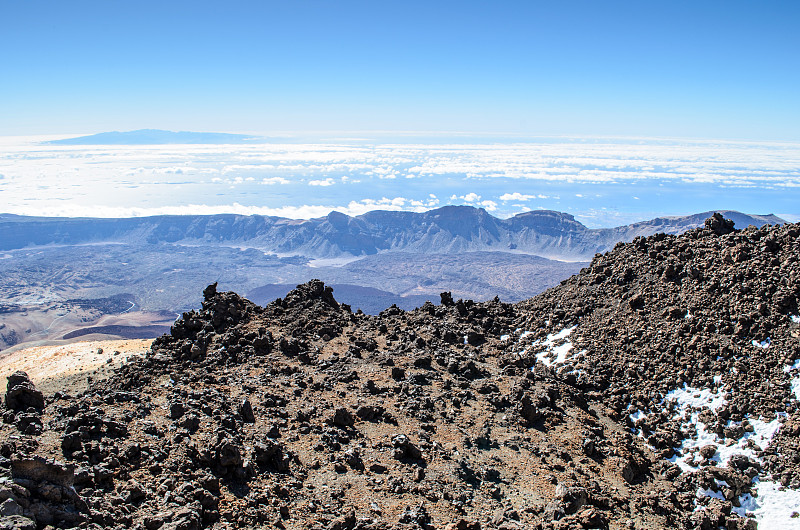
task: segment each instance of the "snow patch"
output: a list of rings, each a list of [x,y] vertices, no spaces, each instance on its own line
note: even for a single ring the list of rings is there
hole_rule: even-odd
[[[792,321],[796,323],[800,323],[800,316],[796,315],[790,317]]]
[[[752,345],[760,348],[765,349],[769,348],[771,341],[769,337],[762,341],[752,340]]]
[[[760,420],[750,418],[748,421],[754,429],[754,433],[745,433],[744,438],[750,439],[757,444],[762,451],[766,449],[774,435],[780,427],[781,424],[780,419],[788,416],[784,413],[777,413],[777,417],[770,422],[765,422]]]
[[[800,377],[795,377],[792,381],[792,392],[794,396],[797,401],[800,401]]]
[[[799,375],[791,380],[791,389],[794,394],[796,399],[800,401],[800,375]],[[788,373],[793,371],[800,370],[800,358],[794,362],[794,365],[789,365],[784,367],[784,372]]]
[[[745,432],[741,438],[734,444],[727,446],[723,442],[719,442],[715,436],[712,444],[716,447],[717,453],[710,459],[722,467],[725,467],[734,455],[743,455],[757,461],[760,461],[751,444],[755,444],[762,451],[767,447],[775,434],[781,426],[781,419],[786,414],[778,414],[776,418],[769,422],[765,422],[759,419],[750,418],[748,421],[753,428],[753,432]],[[729,426],[735,425],[729,422]]]
[[[700,467],[695,465],[695,450],[708,445],[715,445],[719,450],[720,444],[716,443],[716,436],[712,433],[708,432],[704,423],[697,420],[697,415],[695,412],[688,422],[684,424],[684,428],[688,430],[690,425],[695,426],[695,436],[684,439],[680,447],[676,449],[676,453],[669,460],[680,468],[682,472],[693,472],[698,470]],[[713,458],[718,458],[719,452],[717,453]]]
[[[800,359],[798,359],[792,365],[788,365],[784,367],[784,372],[788,373],[792,371],[800,369]]]
[[[775,419],[769,422],[754,418],[747,419],[753,431],[745,432],[739,440],[728,445],[714,433],[709,431],[706,424],[698,419],[703,409],[715,410],[726,404],[726,393],[720,391],[715,393],[708,389],[698,389],[685,385],[680,389],[673,390],[666,395],[665,401],[675,401],[678,409],[674,418],[683,420],[682,429],[686,436],[670,461],[676,464],[684,472],[691,472],[699,470],[695,460],[696,451],[705,446],[713,446],[716,452],[709,460],[724,468],[733,455],[743,455],[758,461],[755,448],[764,450],[780,427],[782,418],[786,417],[786,413],[777,413]],[[738,426],[738,423],[729,422],[728,427]],[[637,419],[644,417],[637,415]],[[631,419],[635,421],[632,414]]]
[[[728,488],[729,486],[727,482],[723,480],[713,479],[716,485],[716,489],[711,489],[697,488],[696,496],[699,501],[702,497],[706,497],[715,498],[724,501],[726,500],[720,489],[723,487]],[[699,504],[695,509],[695,511],[699,510],[701,507]]]
[[[567,338],[578,326],[574,326],[570,328],[565,328],[554,334],[549,334],[545,339],[534,342],[532,346],[543,346],[545,349],[536,354],[536,359],[548,366],[562,364],[566,361],[573,346],[571,342]]]
[[[566,360],[568,355],[572,348],[572,345],[569,341],[559,346],[552,348],[552,352],[556,354],[555,364],[563,364]]]
[[[715,410],[726,404],[727,395],[724,391],[713,392],[709,389],[699,389],[686,386],[669,392],[663,402],[674,401],[677,409],[675,418],[683,421],[681,429],[685,437],[670,460],[684,472],[693,472],[700,469],[698,449],[710,445],[715,448],[715,454],[708,460],[714,465],[725,468],[733,456],[742,455],[757,461],[761,461],[756,452],[765,450],[781,426],[782,420],[788,416],[785,412],[777,412],[775,419],[768,421],[758,418],[746,418],[751,428],[744,432],[741,438],[727,445],[714,433],[709,431],[705,423],[698,418],[704,409]],[[747,494],[740,497],[740,507],[733,507],[733,511],[741,517],[754,516],[760,527],[779,530],[800,528],[800,491],[784,488],[772,481],[760,482],[756,476],[753,487],[755,495]],[[699,488],[696,493],[697,499],[708,497],[725,500],[719,488],[727,484],[715,480],[717,488]],[[629,415],[634,424],[648,415],[638,410]],[[792,389],[800,400],[800,376],[792,380]],[[800,369],[800,359],[793,364],[784,368],[787,373]],[[729,421],[727,427],[737,427],[742,424]],[[717,376],[713,379],[717,385],[721,382],[721,377]]]
[[[794,394],[796,399],[800,402],[800,376],[799,376],[791,380],[791,389]]]
[[[696,497],[699,499],[703,497],[707,497],[714,498],[724,501],[726,500],[723,494],[719,491],[715,491],[711,489],[706,489],[700,488],[697,490]],[[700,508],[698,505],[698,509]]]
[[[505,334],[500,337],[500,341],[505,341],[509,339],[511,335]]]
[[[684,472],[690,472],[697,471],[700,467],[694,464],[695,451],[705,446],[711,445],[716,449],[716,453],[709,460],[720,467],[726,467],[731,458],[736,455],[742,455],[757,461],[760,460],[755,451],[755,446],[762,451],[766,448],[781,425],[781,419],[787,415],[779,413],[775,419],[769,422],[751,418],[747,420],[753,428],[753,432],[745,432],[742,437],[733,444],[727,445],[713,433],[708,431],[706,425],[697,419],[698,413],[694,413],[685,425],[688,431],[690,424],[694,426],[696,434],[683,440],[681,446],[676,450],[676,454],[669,460],[677,465]],[[738,425],[730,422],[729,426]]]
[[[676,454],[669,460],[679,466],[682,472],[695,472],[701,467],[695,460],[696,451],[705,446],[712,445],[715,449],[715,453],[709,460],[719,467],[726,467],[733,455],[742,455],[757,461],[761,461],[755,450],[765,450],[781,426],[781,420],[786,417],[786,413],[778,412],[773,420],[768,422],[761,419],[751,418],[746,419],[753,431],[746,431],[735,443],[725,444],[725,440],[720,440],[715,433],[709,432],[705,423],[699,420],[700,410],[705,409],[715,410],[726,403],[725,394],[721,392],[715,394],[708,389],[696,389],[684,385],[684,389],[678,389],[667,394],[665,400],[674,400],[680,409],[675,416],[685,420],[681,430],[688,435],[676,450]],[[744,518],[749,512],[755,516],[761,527],[773,529],[798,528],[797,521],[792,521],[792,514],[800,511],[800,492],[787,489],[780,491],[774,482],[758,483],[755,497],[749,494],[740,497],[741,508],[733,507],[735,512]],[[704,496],[725,500],[718,490],[700,488],[696,494],[699,499]],[[727,427],[734,427],[742,424],[729,421]],[[790,368],[800,368],[800,364],[796,363]],[[717,487],[725,484],[718,482]]]
[[[715,393],[708,389],[697,389],[684,384],[684,387],[669,392],[665,397],[665,401],[676,401],[681,412],[687,411],[688,407],[701,408],[707,408],[715,411],[726,403],[726,394],[722,392]]]
[[[793,514],[800,513],[800,491],[784,488],[772,481],[758,482],[755,488],[757,497],[747,494],[740,497],[741,508],[733,507],[733,511],[744,517],[747,513],[751,513],[759,524],[759,528],[767,528],[771,530],[787,530],[800,528],[800,520]]]
[[[574,326],[570,328],[564,328],[559,332],[555,334],[549,334],[545,340],[543,344],[550,345],[556,341],[567,338],[578,326]]]
[[[641,411],[638,410],[634,413],[629,415],[632,422],[635,423],[639,420],[643,419],[647,417],[647,414]]]

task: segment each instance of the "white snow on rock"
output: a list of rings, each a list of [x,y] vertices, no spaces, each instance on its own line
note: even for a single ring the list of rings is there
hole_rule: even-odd
[[[781,425],[781,420],[787,416],[785,413],[777,413],[777,417],[773,420],[769,422],[758,420],[751,418],[748,421],[754,430],[752,433],[745,433],[742,439],[752,440],[762,451],[766,449],[769,444]]]
[[[791,388],[797,400],[800,400],[800,374],[791,380]],[[794,364],[784,367],[784,372],[788,373],[800,370],[800,358]]]
[[[784,488],[772,481],[757,482],[755,489],[757,493],[756,497],[747,494],[740,497],[741,508],[733,507],[734,511],[742,517],[749,513],[753,515],[761,528],[772,530],[795,530],[800,528],[800,521],[795,514],[800,513],[800,491]]]
[[[697,499],[705,497],[715,498],[724,501],[726,500],[720,489],[722,487],[729,487],[728,482],[714,479],[718,490],[698,488],[696,495]],[[700,508],[699,504],[696,509],[696,510]]]
[[[578,326],[563,329],[557,333],[548,335],[545,339],[534,342],[531,346],[544,346],[543,350],[536,354],[536,359],[548,366],[562,364],[566,361],[573,346],[571,342],[567,338]]]
[[[796,370],[800,369],[800,359],[798,359],[792,365],[788,365],[784,367],[784,372],[788,373],[794,370]]]
[[[698,450],[707,445],[713,446],[717,451],[710,459],[710,464],[725,468],[733,455],[742,455],[761,462],[756,450],[765,450],[781,426],[783,418],[788,417],[785,412],[777,412],[771,421],[752,417],[745,419],[750,426],[740,439],[734,441],[721,439],[714,432],[709,432],[705,423],[698,419],[703,409],[716,410],[727,403],[727,394],[721,390],[714,392],[710,389],[699,389],[685,386],[669,392],[663,402],[674,401],[676,406],[675,418],[682,420],[682,430],[685,437],[670,461],[678,465],[682,472],[693,472],[699,470],[702,465]],[[800,529],[800,491],[786,488],[771,480],[760,481],[756,476],[753,485],[754,495],[747,494],[740,497],[740,507],[732,507],[734,512],[742,517],[753,516],[761,528],[779,530]],[[796,398],[800,401],[800,358],[792,364],[784,367],[784,373],[792,373],[791,388]],[[696,493],[698,499],[708,497],[725,500],[719,488],[727,485],[717,480],[717,488],[698,489]],[[629,405],[629,418],[634,425],[651,413],[635,410]],[[760,341],[753,340],[751,345],[765,349],[771,346],[771,338]],[[718,375],[714,377],[714,385],[720,385],[722,377]],[[800,324],[800,316],[791,316],[792,322]],[[728,427],[737,427],[740,423],[728,422]],[[642,436],[641,429],[633,429],[638,435]]]
[[[724,468],[733,455],[743,455],[757,461],[760,460],[751,447],[751,444],[755,444],[762,451],[768,446],[772,438],[781,426],[781,419],[786,414],[780,414],[775,419],[769,422],[765,422],[759,419],[750,418],[748,421],[753,428],[753,432],[745,432],[741,438],[734,444],[726,446],[723,440],[721,443],[717,441],[711,442],[717,447],[717,454],[710,459]]]
[[[697,389],[684,384],[683,388],[673,390],[665,396],[665,401],[675,401],[681,412],[687,411],[688,407],[701,408],[706,408],[715,410],[722,406],[726,403],[726,394],[722,392],[715,393],[708,389]]]
[[[762,341],[752,340],[752,345],[763,349],[769,348],[771,341],[769,337]]]
[[[637,410],[635,413],[631,414],[630,413],[630,417],[631,421],[635,423],[639,420],[647,417],[647,414],[641,411]]]
[[[793,379],[792,378],[791,384],[791,388],[797,400],[800,400],[800,376]]]
[[[765,449],[781,425],[781,421],[787,414],[777,413],[775,419],[768,422],[755,418],[748,418],[747,420],[752,429],[747,431],[734,443],[727,444],[714,433],[709,431],[705,423],[698,418],[704,409],[715,410],[726,404],[728,395],[723,391],[714,392],[710,389],[699,389],[684,385],[684,387],[669,392],[663,401],[674,401],[677,409],[674,418],[682,420],[682,431],[686,434],[680,446],[675,449],[675,454],[670,460],[684,472],[698,471],[697,452],[702,447],[710,445],[716,449],[716,453],[709,460],[715,464],[724,468],[733,455],[742,455],[758,460],[754,448]],[[642,411],[637,410],[629,414],[630,420],[634,424],[649,415]],[[738,426],[737,422],[728,422],[729,427]],[[642,435],[640,430],[637,435]]]
[[[553,364],[563,364],[566,360],[568,355],[572,348],[572,345],[569,341],[559,346],[552,348],[552,352],[557,355]]]
[[[678,408],[676,416],[684,420],[683,431],[688,434],[670,461],[678,465],[683,472],[694,472],[701,468],[695,458],[696,452],[699,448],[709,445],[715,446],[716,454],[709,460],[715,465],[725,468],[733,455],[743,455],[760,462],[756,449],[765,450],[779,429],[786,414],[779,412],[773,420],[768,422],[762,419],[748,418],[747,422],[753,429],[745,432],[741,438],[734,443],[727,445],[714,434],[708,431],[706,425],[698,419],[702,409],[714,410],[726,404],[726,395],[722,392],[714,393],[707,389],[697,389],[684,385],[683,389],[677,389],[667,394],[665,401],[674,399]],[[792,515],[800,512],[800,491],[783,488],[771,481],[758,482],[758,477],[754,481],[756,496],[747,494],[740,497],[740,507],[733,507],[733,511],[743,517],[751,514],[758,521],[759,527],[779,530],[800,528],[800,520]],[[717,481],[717,489],[697,489],[697,498],[708,497],[725,500],[718,487],[726,485]],[[800,369],[800,360],[793,365],[785,368],[787,372]],[[638,412],[630,416],[632,420],[644,417]],[[740,425],[729,421],[728,427]],[[797,384],[800,388],[800,376]]]
[[[676,415],[684,420],[683,429],[687,434],[694,432],[685,438],[670,461],[678,465],[683,472],[692,472],[700,469],[695,460],[696,450],[709,445],[715,447],[717,453],[709,460],[724,468],[733,455],[742,455],[758,460],[752,444],[764,451],[781,425],[781,419],[787,415],[778,413],[776,418],[769,422],[754,418],[747,418],[753,431],[748,431],[735,443],[728,445],[714,433],[709,431],[705,423],[699,420],[701,409],[715,410],[726,403],[726,394],[722,392],[714,393],[707,389],[696,389],[685,385],[683,389],[677,389],[667,394],[665,400],[675,400],[679,409]],[[728,427],[737,425],[730,421]]]

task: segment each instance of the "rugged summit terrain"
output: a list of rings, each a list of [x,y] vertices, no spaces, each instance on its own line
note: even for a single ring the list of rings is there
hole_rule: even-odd
[[[80,395],[42,395],[22,372],[9,376],[0,441],[0,528],[84,527],[165,529],[238,528],[410,529],[415,528],[534,528],[717,529],[790,528],[797,519],[790,506],[800,498],[800,361],[798,302],[800,297],[800,225],[736,229],[717,214],[700,227],[679,236],[659,234],[617,246],[561,285],[520,304],[463,301],[443,292],[440,305],[428,303],[410,312],[393,307],[371,317],[336,302],[331,289],[315,279],[263,307],[211,285],[205,291],[201,310],[186,312],[144,357],[133,360]]]

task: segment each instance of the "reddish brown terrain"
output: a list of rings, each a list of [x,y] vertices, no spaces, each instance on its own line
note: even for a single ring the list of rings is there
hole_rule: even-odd
[[[798,302],[800,295],[800,225],[738,230],[719,216],[681,236],[656,235],[617,246],[561,285],[520,304],[455,300],[444,292],[439,305],[428,303],[413,311],[389,308],[376,317],[354,312],[334,299],[331,289],[315,279],[262,308],[213,284],[206,289],[201,309],[187,313],[147,351],[79,393],[39,392],[23,372],[9,376],[0,441],[0,528],[294,528],[347,529],[480,528],[745,529],[793,527],[792,501],[800,488],[800,448]]]

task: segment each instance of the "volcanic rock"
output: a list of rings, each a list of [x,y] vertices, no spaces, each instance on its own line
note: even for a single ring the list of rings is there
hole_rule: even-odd
[[[32,408],[40,412],[45,406],[43,393],[37,390],[25,372],[18,371],[7,377],[6,405],[8,409],[19,411]]]
[[[200,309],[186,312],[146,355],[118,368],[109,379],[95,381],[84,394],[43,396],[22,373],[10,377],[0,431],[0,527],[15,528],[327,528],[343,529],[482,528],[753,528],[757,520],[737,515],[742,500],[757,495],[754,480],[800,490],[800,409],[794,389],[800,385],[798,306],[800,299],[800,225],[740,229],[716,215],[703,226],[678,237],[660,234],[619,245],[577,275],[535,298],[516,304],[454,300],[449,294],[412,312],[391,307],[376,317],[354,312],[336,302],[331,289],[315,279],[262,308],[214,284],[206,288]]]

